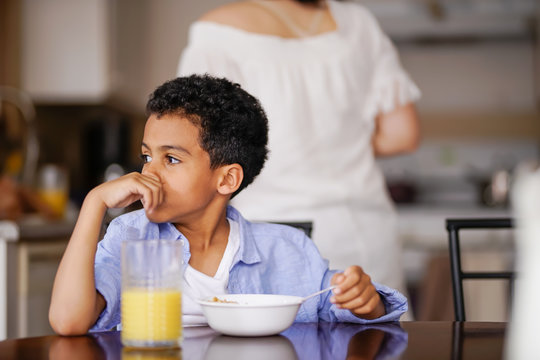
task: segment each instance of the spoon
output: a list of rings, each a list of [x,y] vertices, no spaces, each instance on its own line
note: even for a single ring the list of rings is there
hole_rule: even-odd
[[[328,291],[332,290],[337,287],[337,285],[333,285],[329,287],[322,290],[316,292],[303,298],[302,299],[301,301],[302,303],[306,301],[306,300],[323,293]]]

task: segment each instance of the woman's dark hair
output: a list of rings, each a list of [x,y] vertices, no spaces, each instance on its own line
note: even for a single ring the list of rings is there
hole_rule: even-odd
[[[239,85],[224,78],[218,78],[207,75],[192,75],[187,77],[180,77],[166,82],[160,86],[151,94],[146,107],[148,115],[156,114],[159,120],[162,115],[173,114],[184,117],[200,129],[199,144],[209,155],[212,169],[220,166],[237,163],[243,167],[244,178],[239,188],[232,197],[252,182],[262,169],[267,156],[268,128],[268,122],[265,112],[257,99],[242,89]]]

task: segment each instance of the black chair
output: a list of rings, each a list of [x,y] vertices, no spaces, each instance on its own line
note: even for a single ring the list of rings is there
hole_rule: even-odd
[[[464,229],[491,229],[514,228],[514,221],[510,218],[493,218],[489,219],[483,218],[475,219],[446,219],[446,228],[448,232],[449,240],[450,261],[452,281],[454,309],[455,311],[455,321],[466,321],[463,291],[463,280],[468,279],[506,279],[510,281],[510,290],[513,286],[514,272],[463,272],[461,265],[461,258],[459,234],[459,230]]]
[[[273,222],[273,223],[291,226],[299,229],[303,231],[309,237],[311,237],[312,230],[313,226],[312,222]]]

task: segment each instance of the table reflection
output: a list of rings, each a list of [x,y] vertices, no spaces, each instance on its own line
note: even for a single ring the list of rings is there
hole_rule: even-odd
[[[84,360],[95,360],[107,359],[106,349],[100,344],[94,336],[79,336],[77,337],[55,337],[49,348],[49,358],[57,360],[69,360],[73,359]]]
[[[362,325],[343,323],[298,323],[281,334],[287,337],[294,346],[299,359],[346,359],[350,360],[385,359],[395,358],[407,348],[408,336],[398,323],[392,323],[369,325]]]
[[[124,348],[122,351],[122,360],[167,360],[190,359],[187,357],[183,357],[180,349],[153,350],[148,350],[132,349]]]
[[[201,359],[210,360],[222,360],[226,359],[245,360],[273,360],[277,359],[284,360],[294,360],[298,359],[294,346],[289,339],[280,335],[275,336],[261,337],[253,338],[239,337],[219,336],[213,339],[205,354]]]
[[[396,358],[407,348],[408,334],[396,323],[362,326],[356,324],[334,323],[297,323],[279,335],[266,337],[233,337],[222,335],[207,327],[184,328],[184,338],[181,349],[157,350],[136,350],[122,347],[120,332],[109,332],[95,333],[79,337],[54,337],[49,348],[49,359],[56,360],[72,359],[141,360],[187,360],[196,359],[213,360],[234,359],[238,360],[249,359],[277,359],[290,360],[345,359],[349,360],[386,359]]]

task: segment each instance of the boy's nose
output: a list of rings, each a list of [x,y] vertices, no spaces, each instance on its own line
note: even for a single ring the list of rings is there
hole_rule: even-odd
[[[156,169],[156,166],[151,163],[146,163],[141,172],[142,174],[155,177],[159,179],[161,182],[161,178],[160,178],[158,169]]]

